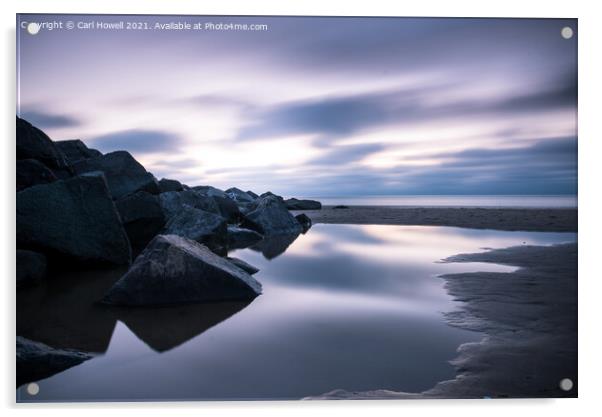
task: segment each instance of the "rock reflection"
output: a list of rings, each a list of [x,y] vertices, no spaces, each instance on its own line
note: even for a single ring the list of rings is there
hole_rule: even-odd
[[[261,252],[266,259],[270,260],[275,258],[279,256],[285,252],[292,243],[296,240],[300,233],[292,234],[276,235],[271,237],[267,237],[258,243],[249,248],[255,251]]]

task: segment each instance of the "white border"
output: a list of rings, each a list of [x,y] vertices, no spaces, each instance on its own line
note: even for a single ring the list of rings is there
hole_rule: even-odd
[[[2,75],[4,98],[2,104],[3,133],[2,140],[2,183],[0,264],[3,268],[2,362],[2,405],[10,414],[55,416],[81,416],[83,410],[90,416],[104,416],[107,412],[120,410],[143,416],[188,415],[210,414],[255,416],[320,414],[354,416],[375,412],[384,415],[412,414],[417,412],[446,417],[475,415],[500,416],[523,412],[544,413],[549,416],[586,415],[601,407],[596,403],[602,375],[598,353],[601,347],[599,298],[602,294],[599,266],[601,229],[597,216],[600,211],[602,174],[600,121],[602,111],[599,103],[601,66],[600,47],[602,21],[593,1],[541,1],[509,0],[494,2],[470,0],[402,2],[371,0],[362,2],[311,0],[296,2],[254,0],[250,1],[138,0],[106,0],[102,1],[44,0],[0,1],[3,34]],[[14,372],[14,340],[15,328],[14,273],[15,199],[14,195],[15,155],[14,134],[15,92],[15,17],[16,12],[47,13],[217,14],[244,14],[407,16],[540,17],[562,17],[579,18],[579,259],[580,368],[578,400],[530,400],[462,401],[458,400],[412,401],[304,402],[168,403],[73,404],[15,405]]]

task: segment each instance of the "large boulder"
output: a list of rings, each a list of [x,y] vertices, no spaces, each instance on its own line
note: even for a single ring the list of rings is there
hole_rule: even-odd
[[[275,196],[269,196],[259,199],[255,208],[244,216],[240,226],[254,230],[266,236],[280,234],[297,234],[301,232],[302,228],[299,222],[292,215],[285,206],[283,202]]]
[[[161,193],[173,191],[183,191],[184,189],[182,185],[179,181],[171,179],[162,178],[159,182],[159,186]]]
[[[217,253],[225,253],[227,250],[227,224],[224,218],[218,215],[195,208],[190,206],[184,205],[180,211],[168,220],[164,230],[164,234],[176,235],[202,243],[206,245]]]
[[[91,354],[74,350],[56,349],[42,343],[33,341],[17,335],[16,342],[16,385],[18,387],[26,383],[36,381],[47,378],[92,358]]]
[[[62,152],[66,159],[68,163],[72,165],[80,161],[97,157],[102,156],[101,152],[95,149],[88,148],[84,143],[84,142],[78,139],[69,140],[55,141],[55,146]]]
[[[154,305],[170,305],[186,303],[253,299],[261,293],[261,284],[248,274],[225,259],[216,255],[204,246],[192,240],[174,235],[158,235],[137,258],[130,269],[105,295],[103,302],[116,305],[141,306]]]
[[[226,259],[239,268],[251,275],[255,274],[255,273],[259,272],[259,269],[252,265],[238,258],[232,257],[226,257]]]
[[[230,223],[239,223],[242,217],[242,214],[240,210],[238,205],[233,201],[231,199],[218,196],[209,197],[214,200],[218,207],[219,213]]]
[[[16,117],[16,152],[17,160],[28,159],[35,159],[43,163],[47,166],[53,169],[67,169],[68,165],[63,154],[57,148],[52,140],[41,130],[35,127],[23,119]]]
[[[163,192],[159,195],[160,203],[166,216],[168,219],[176,215],[182,211],[185,206],[191,207],[215,214],[220,214],[220,210],[216,201],[212,198],[201,195],[192,190]]]
[[[298,214],[300,215],[295,216],[295,218],[301,225],[303,229],[302,232],[304,234],[310,229],[312,225],[312,221],[311,220],[305,213]]]
[[[46,272],[47,263],[46,262],[46,258],[43,254],[31,251],[18,249],[16,252],[16,284],[17,288],[23,287],[37,283],[44,279]]]
[[[275,194],[270,191],[268,191],[266,192],[261,194],[260,197],[261,198],[269,197],[270,196],[275,197],[281,201],[284,201],[283,197],[280,196]]]
[[[224,198],[228,198],[227,194],[222,190],[212,186],[196,186],[192,187],[192,191],[193,190],[200,194],[204,196],[211,197],[215,197],[215,196]]]
[[[295,198],[291,198],[284,201],[285,204],[288,210],[319,210],[323,207],[319,201],[311,200],[299,200]]]
[[[235,187],[234,187],[227,189],[225,192],[229,198],[238,203],[248,203],[252,202],[256,199],[255,198],[243,191]]]
[[[115,151],[98,157],[80,161],[76,163],[72,166],[76,173],[80,174],[90,172],[99,171],[104,173],[113,199],[119,199],[139,191],[145,191],[155,195],[160,192],[158,183],[154,176],[150,173],[126,151]]]
[[[252,191],[247,189],[246,194],[250,195],[253,199],[258,199],[259,197],[259,195],[258,195]]]
[[[41,251],[46,254],[59,255],[81,262],[105,264],[128,264],[131,259],[131,250],[127,235],[122,226],[120,217],[110,196],[106,181],[102,174],[75,177],[29,188],[17,193],[16,202],[16,221],[17,247]]]
[[[17,192],[35,185],[50,183],[58,179],[52,171],[42,163],[34,159],[25,159],[16,161],[16,188]]]
[[[135,247],[144,247],[156,235],[161,232],[166,223],[166,219],[158,196],[142,191],[133,194],[115,202],[118,211],[122,222],[131,244]]]
[[[228,236],[228,249],[239,249],[248,247],[262,240],[263,236],[254,230],[243,228],[237,226],[229,225],[227,230]]]

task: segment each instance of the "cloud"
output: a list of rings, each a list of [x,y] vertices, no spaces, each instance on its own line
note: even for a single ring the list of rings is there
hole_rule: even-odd
[[[23,110],[20,117],[28,121],[42,130],[50,128],[65,128],[78,126],[82,123],[74,117],[65,115],[52,114],[36,110]]]
[[[323,155],[309,161],[306,165],[320,165],[336,167],[363,160],[365,158],[370,155],[385,150],[386,146],[382,144],[374,143],[376,144],[365,144],[353,145],[335,146],[333,147]]]
[[[175,152],[177,151],[182,143],[180,137],[174,134],[162,131],[155,130],[135,129],[119,131],[95,137],[91,141],[92,144],[104,152],[119,150],[126,150],[134,153]]]

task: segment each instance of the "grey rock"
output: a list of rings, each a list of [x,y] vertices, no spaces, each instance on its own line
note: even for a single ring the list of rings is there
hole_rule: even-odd
[[[166,223],[166,219],[158,196],[142,191],[141,191],[114,202],[120,215],[122,223],[132,246],[137,247],[145,246],[156,235],[161,232]]]
[[[255,273],[259,272],[259,269],[252,265],[238,258],[232,257],[227,257],[226,259],[228,260],[237,267],[241,269],[251,275],[255,274]]]
[[[58,179],[52,171],[42,163],[34,159],[26,159],[16,161],[16,190],[20,191],[35,185],[50,183]]]
[[[284,201],[283,197],[280,196],[275,194],[270,191],[268,191],[266,192],[261,194],[260,197],[260,198],[264,198],[270,196],[275,197],[281,201]]]
[[[246,194],[250,195],[253,199],[258,199],[259,197],[260,196],[252,191],[248,190],[247,189]]]
[[[213,198],[201,195],[194,191],[189,190],[179,192],[173,191],[162,193],[159,195],[161,205],[165,214],[168,219],[176,215],[181,212],[184,206],[188,206],[219,215],[220,211],[218,204]]]
[[[73,168],[77,174],[81,174],[96,171],[100,171],[104,173],[113,199],[119,199],[139,191],[144,191],[154,194],[160,194],[159,186],[157,181],[151,173],[150,173],[126,151],[115,151],[98,157],[80,161],[74,164]]]
[[[131,259],[131,250],[127,235],[122,226],[120,217],[110,196],[104,176],[87,175],[28,188],[17,193],[16,216],[17,247],[36,250],[46,254],[59,255],[81,262],[105,264],[128,264]]]
[[[219,213],[230,223],[239,223],[242,218],[242,214],[240,210],[238,205],[233,201],[231,199],[218,196],[211,197],[218,206]]]
[[[225,191],[225,192],[229,198],[238,203],[248,203],[252,202],[256,199],[245,192],[235,187],[232,187]]]
[[[17,335],[16,342],[16,382],[18,387],[26,383],[36,381],[47,378],[92,358],[91,354],[74,350],[56,349],[42,343],[33,341]]]
[[[84,143],[84,142],[78,139],[71,140],[67,140],[59,141],[54,142],[56,147],[61,151],[70,165],[80,161],[101,156],[103,156],[101,152],[95,149],[88,148]]]
[[[192,240],[174,235],[158,235],[138,257],[130,269],[107,293],[103,299],[104,303],[119,305],[139,306],[154,305],[170,305],[188,303],[234,300],[251,300],[261,293],[261,284],[248,274],[225,259],[216,255],[204,246]]]
[[[248,247],[262,240],[263,236],[254,230],[243,228],[237,226],[229,225],[227,229],[228,237],[228,249],[239,249]]]
[[[18,249],[16,252],[16,284],[17,288],[20,288],[37,283],[44,279],[46,274],[46,266],[47,268],[46,258],[43,254],[31,251]]]
[[[221,216],[195,208],[190,206],[184,205],[179,213],[170,218],[165,227],[163,234],[176,235],[202,243],[206,245],[217,253],[224,253],[227,249],[227,223]]]
[[[268,196],[259,199],[256,208],[245,215],[241,225],[243,227],[252,229],[266,236],[278,234],[297,234],[301,232],[302,228],[298,221],[295,219],[285,206],[284,203],[275,196]]]
[[[312,221],[311,220],[306,214],[303,213],[296,216],[295,217],[297,220],[301,225],[303,229],[302,232],[304,234],[310,229],[312,225]]]
[[[179,181],[170,179],[169,179],[164,178],[159,181],[159,186],[161,193],[173,191],[183,191],[184,189],[182,185]]]
[[[323,207],[319,201],[311,200],[299,200],[295,198],[291,198],[284,201],[287,209],[292,210],[319,210]]]
[[[41,130],[35,127],[23,119],[16,117],[16,152],[17,160],[28,159],[36,159],[52,169],[68,169],[68,165],[62,152],[56,147],[54,142]]]
[[[196,186],[191,188],[193,190],[200,194],[204,196],[211,197],[215,197],[215,196],[224,198],[228,198],[227,194],[224,191],[212,186]]]

